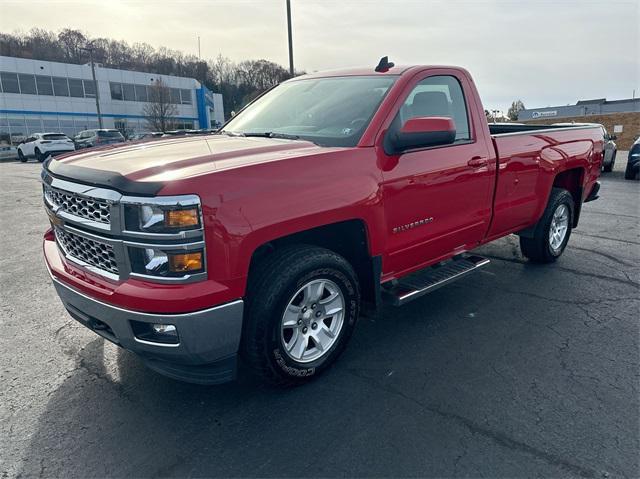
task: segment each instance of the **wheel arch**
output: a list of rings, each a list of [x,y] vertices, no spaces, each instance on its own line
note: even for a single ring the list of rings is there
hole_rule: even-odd
[[[584,188],[583,188],[586,171],[584,167],[575,167],[558,172],[553,181],[552,187],[562,188],[568,191],[572,195],[574,202],[574,215],[572,223],[573,228],[577,227],[582,205],[584,193]]]
[[[380,306],[380,281],[382,261],[380,256],[372,255],[370,236],[368,226],[365,220],[359,218],[355,218],[313,227],[271,239],[260,244],[253,249],[250,260],[247,281],[250,281],[251,276],[261,262],[275,251],[289,245],[302,244],[325,248],[342,256],[349,262],[357,274],[360,285],[362,299],[365,304],[376,309]]]

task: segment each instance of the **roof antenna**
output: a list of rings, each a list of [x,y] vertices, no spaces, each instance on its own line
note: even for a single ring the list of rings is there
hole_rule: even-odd
[[[378,72],[385,72],[389,70],[390,68],[394,67],[394,63],[388,61],[388,56],[383,56],[380,60],[378,65],[376,66],[375,71]]]

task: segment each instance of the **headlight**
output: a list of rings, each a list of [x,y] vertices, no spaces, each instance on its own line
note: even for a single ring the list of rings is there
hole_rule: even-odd
[[[186,229],[192,229],[200,226],[200,216],[199,207],[193,207],[185,209],[173,209],[173,207],[160,207],[156,205],[141,205],[139,213],[139,227],[144,231],[148,231]]]
[[[194,195],[185,195],[181,196],[160,196],[152,198],[124,197],[122,201],[125,227],[123,232],[130,240],[127,245],[132,275],[148,279],[155,279],[168,282],[183,281],[196,281],[206,278],[206,265],[202,208],[199,197]]]
[[[141,199],[125,204],[126,230],[135,231],[146,233],[177,233],[181,231],[202,229],[200,201],[196,196],[191,196],[166,198],[160,197],[147,200]]]

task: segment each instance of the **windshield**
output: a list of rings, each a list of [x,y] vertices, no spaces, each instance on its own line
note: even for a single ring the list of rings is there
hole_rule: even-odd
[[[355,146],[358,142],[376,110],[396,78],[392,76],[350,76],[310,79],[294,81],[280,85],[255,101],[227,124],[221,133],[236,134],[243,134],[247,136],[264,136],[307,139],[323,146]]]

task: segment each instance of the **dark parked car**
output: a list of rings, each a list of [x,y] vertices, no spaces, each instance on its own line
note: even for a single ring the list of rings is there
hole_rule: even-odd
[[[76,149],[87,148],[96,146],[100,146],[117,143],[122,143],[126,141],[120,131],[113,129],[94,129],[82,131],[74,137],[74,142],[76,146]]]
[[[631,148],[628,155],[628,161],[625,172],[625,179],[640,179],[640,136],[634,143]]]

